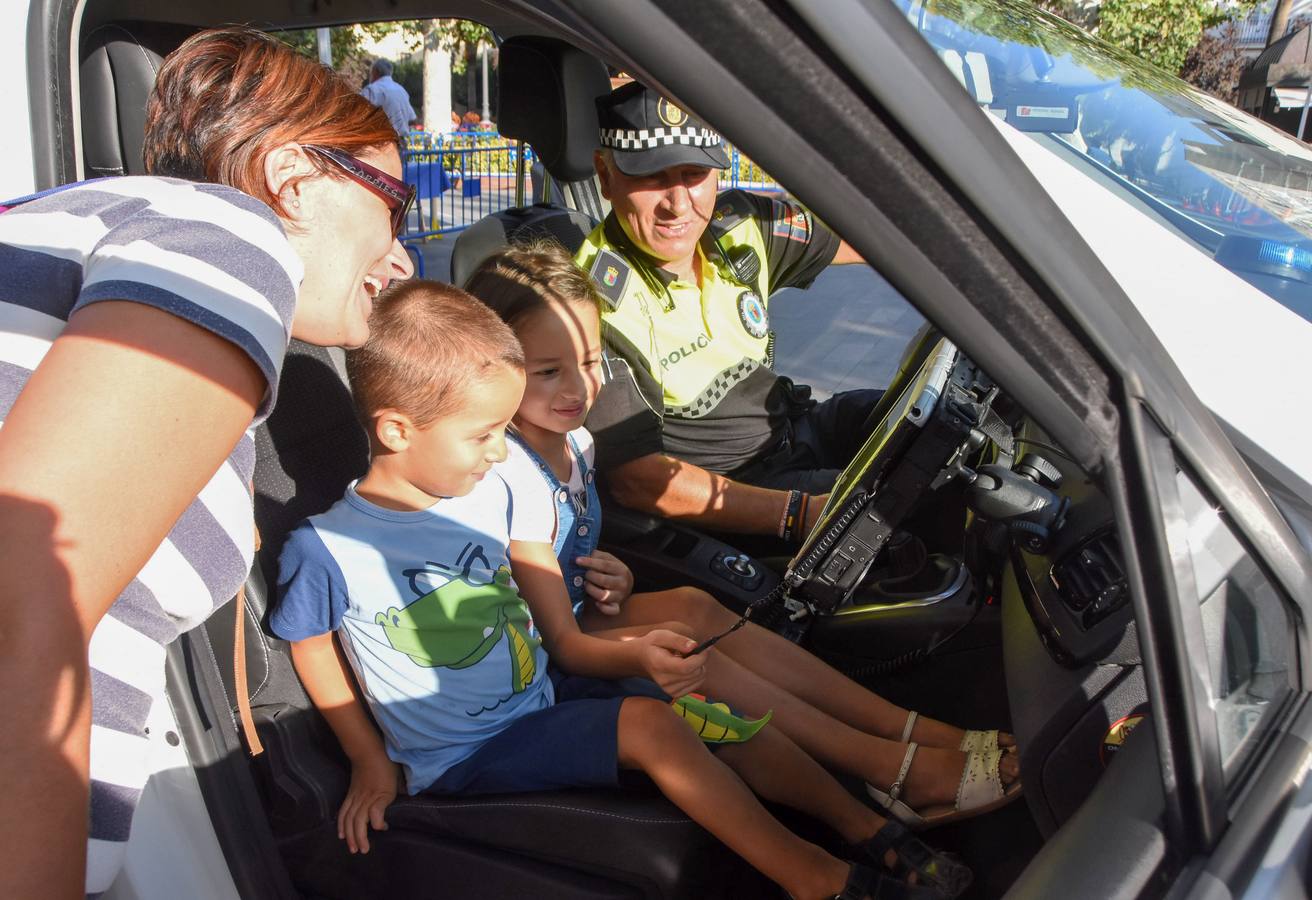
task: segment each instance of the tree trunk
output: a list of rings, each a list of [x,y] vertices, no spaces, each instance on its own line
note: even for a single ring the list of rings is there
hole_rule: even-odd
[[[466,100],[468,109],[477,112],[477,100],[476,59],[474,46],[467,46],[465,64],[466,88]]]
[[[423,59],[423,117],[426,130],[435,135],[453,131],[451,93],[451,51],[442,45],[442,37],[434,20],[433,27],[425,36]]]
[[[1277,0],[1276,7],[1273,14],[1265,46],[1269,46],[1285,36],[1292,0]]]

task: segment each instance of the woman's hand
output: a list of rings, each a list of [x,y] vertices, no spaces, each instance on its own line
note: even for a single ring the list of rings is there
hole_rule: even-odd
[[[677,697],[695,690],[702,684],[705,676],[706,655],[686,656],[697,644],[696,640],[666,629],[654,629],[633,641],[642,645],[641,656],[643,668],[647,676],[671,697]]]
[[[402,775],[400,767],[383,754],[352,762],[350,787],[338,815],[338,837],[346,841],[351,853],[368,853],[370,848],[368,833],[371,826],[376,832],[388,830],[384,812],[396,797]]]
[[[576,558],[575,563],[588,570],[585,577],[585,590],[594,601],[598,611],[608,615],[615,615],[619,613],[621,605],[632,594],[634,583],[632,572],[623,562],[608,552],[595,550],[592,556]]]

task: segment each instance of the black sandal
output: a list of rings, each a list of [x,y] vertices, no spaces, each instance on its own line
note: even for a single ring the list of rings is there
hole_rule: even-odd
[[[896,864],[891,868],[894,875],[904,879],[913,872],[917,875],[920,884],[933,888],[938,896],[944,898],[955,898],[965,891],[972,882],[973,876],[969,868],[949,855],[935,850],[916,837],[907,827],[893,818],[889,818],[884,826],[873,836],[859,846],[877,866],[884,867],[886,854],[891,850],[896,856]]]
[[[931,887],[910,884],[887,873],[882,867],[878,870],[854,863],[851,867],[844,889],[840,894],[834,896],[834,900],[940,900],[943,896],[939,891]]]

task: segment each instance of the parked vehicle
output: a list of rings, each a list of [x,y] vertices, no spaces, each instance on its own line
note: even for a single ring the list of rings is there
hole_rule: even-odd
[[[1311,156],[1306,148],[1014,0],[827,0],[408,0],[270,4],[241,0],[25,0],[2,11],[0,65],[12,88],[0,96],[7,128],[0,196],[98,175],[139,171],[140,113],[156,60],[197,27],[248,19],[273,29],[399,18],[475,17],[500,37],[608,63],[658,87],[702,116],[850,242],[934,327],[908,347],[875,435],[845,475],[827,513],[834,540],[804,547],[785,576],[809,623],[798,637],[819,654],[846,660],[888,695],[935,715],[1011,721],[1021,748],[1025,803],[936,834],[975,868],[977,897],[1303,896],[1312,840],[1308,614],[1312,611],[1312,455],[1300,377],[1312,340]],[[348,855],[332,820],[348,778],[342,757],[293,675],[283,646],[262,630],[265,572],[292,522],[327,507],[362,465],[365,449],[331,356],[297,347],[288,359],[279,406],[260,440],[256,509],[265,545],[236,623],[246,634],[249,693],[266,753],[249,757],[235,719],[231,607],[169,650],[170,702],[151,724],[155,772],[134,826],[127,867],[110,897],[758,897],[764,889],[701,830],[648,790],[466,799],[401,798],[369,856]],[[673,523],[615,516],[604,539],[648,585],[699,583],[740,608],[776,584],[773,574],[745,587],[714,568],[732,547]],[[872,513],[917,532],[949,571],[969,573],[895,598],[854,582],[881,562],[879,538],[859,529]],[[563,110],[531,144],[560,180],[584,183],[587,167],[547,136],[571,133]],[[528,80],[565,107],[580,103],[571,67],[546,65]],[[991,502],[994,484],[1034,501],[1024,508]],[[556,220],[586,225],[589,211],[567,190],[572,206]],[[860,538],[872,552],[844,557],[842,537]]]

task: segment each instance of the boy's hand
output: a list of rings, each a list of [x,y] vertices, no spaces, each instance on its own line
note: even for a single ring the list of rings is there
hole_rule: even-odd
[[[588,570],[585,579],[585,590],[594,601],[598,611],[608,615],[615,615],[619,613],[621,604],[632,594],[634,583],[632,572],[624,563],[610,553],[600,550],[595,550],[592,556],[576,558],[576,563]]]
[[[691,657],[685,655],[698,644],[695,640],[665,629],[655,629],[635,640],[644,644],[642,657],[644,670],[649,678],[671,697],[677,697],[696,690],[704,681],[706,658],[704,654]]]
[[[388,829],[383,813],[397,795],[401,772],[400,767],[383,755],[369,760],[352,763],[350,787],[338,815],[338,837],[346,841],[351,853],[368,853],[370,849],[368,834],[370,827],[379,832]]]

